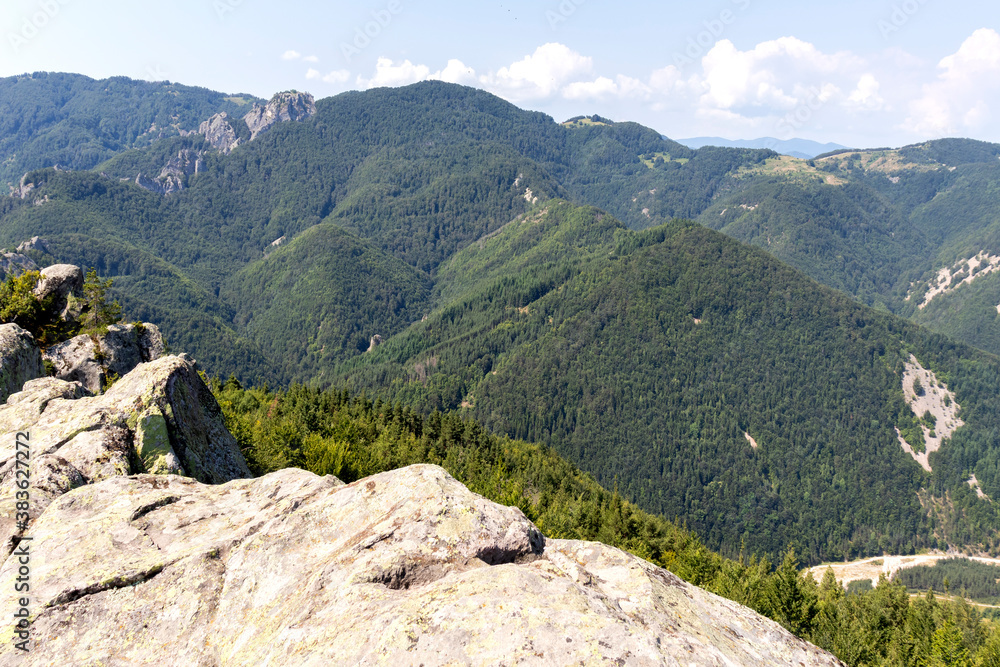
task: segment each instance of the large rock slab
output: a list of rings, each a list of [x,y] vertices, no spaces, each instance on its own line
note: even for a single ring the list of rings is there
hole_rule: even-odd
[[[0,401],[5,401],[13,393],[18,391],[27,381],[44,376],[44,371],[41,353],[32,336],[18,325],[13,323],[0,325]]]
[[[177,476],[116,477],[76,489],[54,500],[34,526],[31,543],[32,652],[17,655],[10,624],[0,626],[0,662],[19,660],[22,665],[383,665],[500,664],[737,665],[840,665],[835,659],[748,609],[698,589],[640,559],[602,544],[545,539],[518,509],[499,506],[471,492],[438,467],[422,465],[382,474],[344,486],[337,480],[290,468],[258,479],[208,486]],[[0,570],[0,606],[12,610],[18,558],[9,556]]]
[[[16,524],[15,440],[17,431],[30,431],[31,473],[31,520],[35,519],[53,499],[81,485],[91,484],[113,477],[144,472],[185,474],[203,482],[216,484],[252,476],[233,436],[226,429],[217,403],[197,372],[193,362],[183,357],[169,356],[136,367],[101,396],[87,397],[81,384],[47,377],[28,382],[21,392],[13,394],[0,409],[0,553],[8,554],[26,527]]]
[[[74,319],[79,316],[83,304],[82,300],[85,277],[81,268],[75,265],[63,264],[55,264],[42,269],[39,281],[34,291],[36,298],[40,301],[54,295],[53,306],[62,319]]]
[[[95,394],[101,391],[110,377],[122,377],[141,363],[155,360],[163,356],[165,348],[161,333],[155,325],[147,323],[134,324],[119,324],[109,326],[107,332],[98,336],[84,334],[50,347],[42,356],[51,362],[55,370],[55,377],[72,382],[80,382],[90,393]]]

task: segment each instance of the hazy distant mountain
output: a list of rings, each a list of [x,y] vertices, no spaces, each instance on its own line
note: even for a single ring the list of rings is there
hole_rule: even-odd
[[[803,159],[810,159],[816,156],[827,152],[849,148],[835,143],[822,143],[798,138],[786,140],[781,140],[771,137],[765,137],[748,140],[729,140],[718,137],[696,137],[676,140],[680,143],[691,148],[696,149],[706,146],[713,146],[739,148],[761,148],[770,149],[781,154]]]

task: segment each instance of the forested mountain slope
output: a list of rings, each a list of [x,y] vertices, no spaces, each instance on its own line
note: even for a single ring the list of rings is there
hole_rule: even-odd
[[[216,113],[225,112],[241,116],[257,98],[246,95],[231,96],[206,89],[165,82],[148,82],[119,77],[96,80],[81,75],[39,72],[0,79],[0,184],[16,185],[23,172],[57,165],[67,169],[89,169],[127,148],[146,146],[162,138],[196,130],[201,122]]]
[[[968,197],[967,211],[989,210],[963,179],[989,179],[990,145],[952,143],[801,161],[763,151],[715,148],[692,151],[636,124],[576,121],[561,125],[542,114],[523,111],[485,92],[436,81],[407,87],[345,94],[316,102],[316,115],[276,125],[227,154],[213,149],[201,135],[169,136],[142,147],[113,151],[92,171],[34,170],[25,179],[34,187],[0,203],[0,243],[10,247],[41,235],[49,251],[41,260],[77,263],[111,277],[128,315],[153,322],[214,374],[275,386],[293,382],[350,386],[421,408],[465,410],[496,431],[547,443],[647,510],[683,519],[713,546],[734,554],[743,540],[752,551],[775,554],[795,542],[809,561],[948,543],[993,550],[1000,514],[965,483],[974,472],[988,496],[1000,497],[1000,467],[994,444],[1000,413],[997,359],[934,335],[883,311],[929,316],[948,293],[921,310],[915,305],[931,288],[918,285],[936,270],[934,250],[976,248],[990,217],[936,236],[927,211],[946,196]],[[903,451],[896,428],[918,455],[936,425],[905,403],[903,377],[913,363],[921,364],[955,395],[964,423],[929,459],[931,473]],[[164,196],[136,185],[136,172],[152,173],[167,160],[185,155],[199,160],[180,189]],[[706,226],[769,250],[749,249]],[[801,272],[853,295],[821,287]],[[679,215],[704,223],[666,222]]]
[[[950,525],[937,536],[956,542],[987,541],[999,516],[988,503],[974,500],[965,480],[981,467],[995,489],[993,431],[1000,423],[1000,401],[986,388],[1000,382],[997,360],[929,334],[893,316],[877,313],[809,280],[770,257],[691,223],[676,223],[642,232],[629,232],[598,211],[553,201],[508,225],[496,235],[459,253],[439,274],[439,292],[455,296],[420,323],[345,367],[344,374],[353,387],[429,409],[464,408],[488,427],[518,437],[552,443],[558,451],[654,513],[682,517],[714,548],[773,552],[793,540],[812,561],[863,552],[904,551],[934,543],[934,529],[917,496],[922,487],[950,495],[961,511],[981,515],[982,527]],[[901,448],[894,428],[910,429],[913,417],[903,398],[903,369],[911,353],[949,382],[967,422],[932,459],[933,475],[926,475]],[[523,261],[521,248],[539,248],[550,261]]]

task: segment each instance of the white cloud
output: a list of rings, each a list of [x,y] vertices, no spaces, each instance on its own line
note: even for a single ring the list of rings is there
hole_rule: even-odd
[[[312,63],[316,63],[320,60],[319,59],[318,57],[314,55],[310,55],[303,58],[303,61]]]
[[[299,52],[292,50],[287,50],[281,57],[282,59],[287,60],[294,60],[298,59],[302,56]]]
[[[615,81],[603,76],[591,81],[581,81],[569,83],[562,90],[562,97],[571,100],[588,100],[592,99],[601,100],[613,98],[636,98],[643,99],[648,98],[652,91],[650,87],[637,79],[619,74]]]
[[[366,79],[359,75],[357,79],[357,85],[361,88],[366,89],[378,87],[390,87],[407,85],[428,79],[431,73],[429,68],[425,65],[415,65],[407,59],[398,64],[388,58],[382,57],[377,59],[375,74],[371,79]]]
[[[879,93],[881,85],[872,73],[867,73],[861,76],[855,89],[847,98],[848,105],[860,110],[873,111],[882,110],[885,106],[885,100]]]
[[[935,80],[923,85],[921,95],[909,104],[909,115],[901,127],[931,137],[968,133],[986,126],[993,116],[992,109],[1000,105],[1000,35],[995,30],[983,28],[976,31],[962,43],[957,52],[942,59],[938,64],[938,74]]]
[[[547,43],[537,48],[534,53],[506,67],[502,67],[495,73],[481,77],[480,82],[487,88],[511,100],[526,100],[552,97],[566,85],[589,75],[593,68],[592,58],[581,55],[560,43]]]
[[[335,70],[324,75],[319,71],[313,68],[309,68],[306,73],[306,78],[312,80],[321,80],[327,83],[336,84],[342,84],[347,82],[350,78],[350,72],[347,70]]]
[[[450,59],[444,69],[433,74],[430,78],[452,83],[467,85],[474,85],[478,82],[474,69],[466,65],[458,59]]]
[[[828,54],[822,52],[813,45],[793,37],[783,37],[778,39],[760,43],[750,50],[741,52],[730,40],[721,40],[701,59],[702,71],[700,77],[704,92],[700,100],[701,106],[719,109],[734,109],[752,107],[776,111],[789,111],[801,105],[806,97],[815,95],[816,89],[831,97],[841,88],[839,84],[856,69],[864,64],[863,60],[847,52]]]

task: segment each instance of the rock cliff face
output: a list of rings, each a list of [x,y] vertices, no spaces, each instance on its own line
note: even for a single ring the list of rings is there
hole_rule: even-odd
[[[242,118],[250,131],[250,140],[254,139],[277,123],[291,121],[302,121],[316,113],[315,101],[311,94],[291,91],[276,94],[265,106],[254,104],[250,111]],[[209,144],[226,155],[237,147],[241,142],[231,124],[227,114],[223,112],[202,123],[198,132],[204,135]]]
[[[5,401],[12,393],[17,392],[27,381],[43,376],[44,372],[41,354],[37,345],[29,333],[16,324],[10,323],[0,325],[0,401]]]
[[[266,106],[254,105],[250,112],[243,118],[251,132],[251,141],[278,122],[295,121],[301,121],[315,114],[316,110],[314,99],[311,94],[291,91],[276,94]]]
[[[209,144],[224,154],[230,153],[239,143],[236,133],[230,124],[227,112],[222,112],[213,116],[200,124],[198,132],[203,135]]]
[[[130,473],[183,473],[203,482],[218,483],[252,476],[234,439],[226,430],[217,404],[192,363],[183,357],[171,356],[138,366],[101,396],[87,397],[81,384],[46,377],[29,381],[20,392],[11,395],[0,409],[0,547],[8,554],[24,530],[15,524],[15,433],[28,430],[31,435],[31,519],[35,520],[52,500],[74,488]]]
[[[201,172],[204,168],[201,152],[189,149],[181,149],[178,154],[170,159],[154,180],[140,173],[135,180],[137,185],[151,191],[166,195],[183,190],[186,185],[188,176]]]
[[[55,377],[63,380],[80,383],[91,394],[99,393],[111,377],[123,377],[140,363],[153,361],[163,356],[165,348],[159,329],[154,325],[147,323],[141,325],[129,324],[109,326],[106,334],[96,336],[80,335],[51,347],[43,353],[43,358],[51,362],[55,370]]]
[[[601,544],[545,539],[518,509],[498,506],[467,490],[439,467],[414,466],[345,484],[292,468],[259,478],[210,487],[180,476],[118,476],[76,489],[54,500],[32,528],[33,650],[19,659],[26,665],[115,663],[133,665],[603,664],[646,665],[838,665],[835,659],[747,609],[705,592],[636,557]],[[9,557],[0,570],[0,604],[11,605],[18,562]],[[13,658],[12,631],[6,623],[0,635],[0,660]]]

